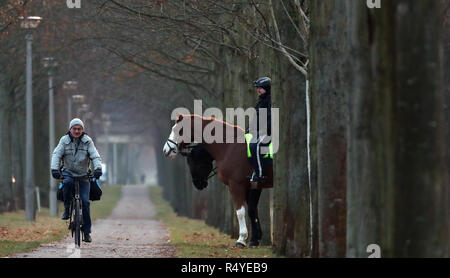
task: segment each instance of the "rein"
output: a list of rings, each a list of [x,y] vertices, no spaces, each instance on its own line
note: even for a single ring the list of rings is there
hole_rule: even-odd
[[[214,176],[217,175],[217,166],[212,169],[212,171],[213,173],[209,175],[206,179],[207,180],[208,180]],[[197,146],[195,145],[190,144],[183,147],[186,149],[192,149]],[[190,153],[191,152],[187,152],[179,151],[179,155],[180,154],[185,157],[187,157]],[[172,141],[172,143],[176,144],[177,146],[179,145]]]
[[[185,157],[187,157],[190,153],[191,152],[187,152],[179,151],[179,155],[180,154]],[[196,146],[189,145],[184,146],[185,149],[191,149],[195,147]]]
[[[217,167],[213,167],[215,168],[211,171],[213,172],[212,175],[209,176],[205,179],[207,180],[211,178],[217,174],[219,172],[215,171],[217,170]]]

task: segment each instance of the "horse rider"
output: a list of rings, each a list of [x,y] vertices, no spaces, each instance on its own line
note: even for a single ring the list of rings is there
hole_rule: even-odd
[[[268,77],[263,77],[253,82],[259,98],[255,107],[256,113],[256,124],[252,122],[248,131],[253,134],[253,138],[250,143],[250,148],[251,156],[249,160],[254,169],[252,176],[249,176],[251,182],[262,183],[264,182],[266,177],[263,174],[263,169],[265,166],[272,165],[272,158],[265,158],[266,154],[261,154],[260,147],[263,146],[269,147],[271,131],[271,79]],[[261,122],[260,115],[262,109],[267,110],[267,122]]]
[[[69,123],[69,131],[60,140],[58,145],[54,150],[51,161],[51,168],[52,176],[56,179],[64,178],[63,183],[64,205],[64,212],[61,218],[65,220],[69,219],[69,214],[70,204],[72,197],[72,187],[74,182],[74,178],[85,177],[88,173],[91,160],[94,168],[93,176],[97,179],[102,175],[102,170],[101,159],[92,139],[84,132],[84,124],[80,119],[76,118]],[[90,236],[91,230],[90,205],[89,197],[90,187],[90,182],[86,179],[79,179],[80,193],[80,197],[82,201],[82,206],[83,224],[82,228],[85,242],[91,242],[92,240]],[[63,162],[62,173],[60,173],[60,165],[61,159]]]

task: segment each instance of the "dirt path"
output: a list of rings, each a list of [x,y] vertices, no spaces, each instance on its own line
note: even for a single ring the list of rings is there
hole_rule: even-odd
[[[98,220],[93,223],[91,236],[93,240],[90,244],[82,242],[81,249],[74,249],[73,239],[70,235],[58,242],[42,245],[32,252],[21,254],[17,254],[11,257],[42,258],[53,258],[76,257],[86,258],[123,257],[172,257],[174,253],[174,247],[168,243],[168,231],[161,221],[154,220],[155,210],[149,198],[148,187],[141,185],[130,185],[122,187],[122,197],[113,211],[111,215],[107,218]]]

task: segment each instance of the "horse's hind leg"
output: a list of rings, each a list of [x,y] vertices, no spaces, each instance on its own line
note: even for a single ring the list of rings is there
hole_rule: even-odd
[[[248,212],[251,224],[252,230],[252,235],[249,244],[249,246],[257,246],[259,245],[259,241],[262,237],[262,233],[258,215],[258,208],[257,208],[260,197],[262,190],[263,189],[250,189],[247,193],[247,200]]]

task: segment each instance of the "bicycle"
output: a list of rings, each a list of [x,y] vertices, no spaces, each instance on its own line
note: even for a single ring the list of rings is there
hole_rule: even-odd
[[[79,181],[83,179],[89,179],[93,177],[93,176],[89,174],[81,177],[71,177],[73,180],[72,195],[72,199],[70,204],[69,215],[70,216],[69,221],[68,229],[71,230],[71,234],[75,241],[76,246],[80,247],[81,243],[81,240],[84,240],[84,234],[82,235],[81,231],[83,224],[82,201],[80,197],[80,190]],[[64,175],[61,180],[64,181]]]

